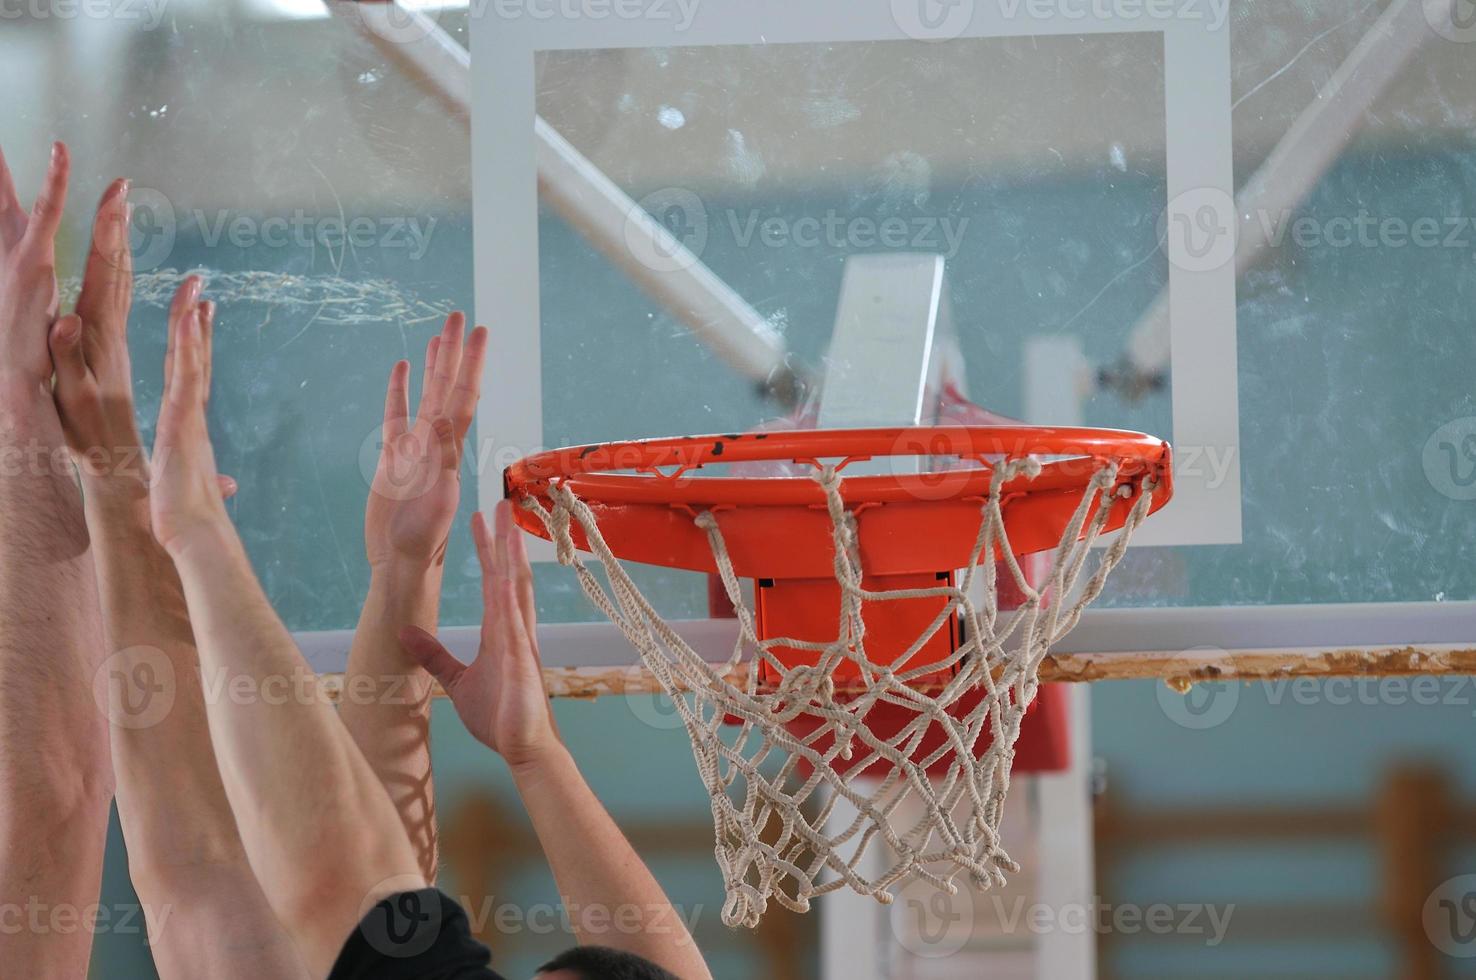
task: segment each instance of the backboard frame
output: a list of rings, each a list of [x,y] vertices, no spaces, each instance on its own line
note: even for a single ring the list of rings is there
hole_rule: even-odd
[[[538,253],[528,245],[538,239],[535,58],[538,51],[724,45],[825,43],[1155,32],[1163,35],[1168,221],[1192,220],[1204,195],[1233,196],[1229,27],[1206,18],[1153,18],[1101,11],[974,5],[968,23],[932,30],[907,3],[857,5],[843,0],[821,0],[801,5],[709,0],[687,24],[672,17],[475,17],[471,31],[473,92],[496,93],[496,98],[473,99],[473,149],[476,292],[477,307],[500,326],[492,344],[479,414],[482,507],[491,507],[501,495],[500,471],[516,459],[544,449]],[[1241,541],[1241,512],[1235,288],[1233,263],[1203,269],[1191,262],[1170,262],[1169,271],[1173,432],[1165,434],[1191,462],[1211,449],[1231,465],[1222,474],[1202,465],[1178,467],[1175,500],[1141,530],[1143,544],[1235,544]],[[534,547],[534,560],[551,560],[551,548]]]
[[[1148,607],[1132,609],[1092,609],[1045,667],[1057,680],[1169,676],[1210,678],[1362,675],[1373,673],[1476,673],[1476,601],[1390,603],[1372,602],[1244,607]],[[548,680],[551,690],[590,694],[640,690],[641,679],[630,665],[631,653],[605,622],[549,623],[539,627],[544,650],[551,652]],[[401,35],[378,35],[367,32],[380,48],[404,52],[402,68],[463,116],[470,116],[470,59],[455,45],[407,44]],[[1378,48],[1383,62],[1404,61],[1386,56],[1385,34],[1401,41],[1400,50],[1416,45],[1423,23],[1395,31],[1386,21],[1414,17],[1405,6],[1392,6],[1348,61],[1359,66]],[[352,634],[341,630],[297,634],[310,661],[322,671],[341,671]],[[720,620],[695,620],[674,624],[689,642],[719,661],[732,649],[733,623]],[[475,652],[477,628],[455,626],[442,632],[449,645],[466,659]],[[849,13],[870,19],[842,28],[856,34],[902,35],[860,8]],[[504,447],[516,447],[511,436],[531,431],[526,419],[510,428],[498,425]],[[479,277],[479,302],[485,307],[500,279]],[[523,82],[527,115],[532,116],[531,53]],[[435,82],[445,72],[425,70],[427,59],[457,76],[449,87]],[[501,361],[506,365],[538,361],[536,329],[523,361]],[[537,206],[530,193],[522,203],[528,224],[536,223]],[[1321,118],[1326,105],[1320,95],[1303,116]],[[621,43],[640,44],[639,32],[626,31]],[[484,500],[495,496],[495,481],[483,484]],[[1316,119],[1298,122],[1297,131],[1316,129]],[[602,32],[600,42],[608,47],[617,32]],[[749,9],[754,16],[768,13],[768,4]],[[517,379],[539,383],[536,370]],[[484,194],[478,198],[480,214],[490,205]],[[1163,356],[1161,337],[1155,341],[1155,358]],[[494,458],[483,475],[494,473],[500,461]],[[486,30],[479,46],[491,50]],[[1339,75],[1359,72],[1345,64]],[[527,440],[531,449],[540,448],[537,438]],[[494,410],[488,401],[482,422]],[[1316,179],[1313,166],[1303,182]],[[433,23],[419,33],[435,34]]]

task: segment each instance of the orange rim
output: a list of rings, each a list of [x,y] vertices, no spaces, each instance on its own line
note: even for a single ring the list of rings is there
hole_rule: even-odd
[[[534,499],[549,509],[551,485],[561,483],[593,510],[602,536],[616,556],[637,562],[708,572],[716,570],[707,536],[691,520],[702,509],[717,514],[733,565],[740,577],[822,578],[832,573],[831,532],[823,488],[811,476],[695,476],[694,471],[720,463],[831,462],[841,469],[864,460],[901,456],[952,457],[975,465],[917,473],[847,475],[839,487],[843,501],[859,520],[863,563],[869,574],[897,574],[958,568],[967,561],[998,462],[1032,455],[1043,460],[1039,474],[1018,476],[1001,486],[1003,513],[1012,551],[1022,555],[1054,547],[1095,476],[1108,461],[1118,464],[1116,488],[1103,498],[1110,509],[1104,530],[1121,528],[1145,480],[1154,483],[1153,511],[1171,496],[1171,449],[1163,440],[1137,432],[1103,429],[1018,426],[942,426],[853,430],[802,430],[658,439],[571,447],[533,455],[510,466],[504,474],[506,496],[514,500]],[[536,514],[519,507],[515,518],[526,531],[547,539],[550,533]],[[578,522],[571,530],[577,548],[589,550]]]
[[[1063,489],[1088,480],[1106,459],[1118,461],[1121,479],[1156,474],[1166,483],[1170,447],[1159,438],[1133,431],[1076,427],[1004,426],[935,426],[862,429],[800,430],[678,437],[576,446],[539,453],[516,462],[504,473],[507,497],[544,496],[550,483],[562,481],[586,502],[749,506],[811,504],[824,497],[815,481],[807,477],[690,477],[691,472],[714,464],[789,461],[805,463],[836,459],[838,468],[876,458],[925,455],[957,458],[978,463],[975,468],[848,477],[841,487],[847,504],[972,497],[988,491],[995,461],[1031,456],[1063,457],[1044,463],[1041,474],[1026,481],[1033,489]]]

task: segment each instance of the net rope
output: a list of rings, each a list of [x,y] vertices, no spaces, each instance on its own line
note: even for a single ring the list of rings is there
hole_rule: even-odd
[[[842,596],[836,638],[824,643],[784,637],[761,639],[726,547],[719,516],[704,509],[693,518],[709,541],[719,576],[736,613],[740,636],[726,664],[708,663],[660,616],[634,583],[600,534],[595,511],[560,479],[548,487],[549,507],[530,495],[521,502],[545,524],[560,563],[572,568],[591,602],[618,627],[673,702],[691,740],[697,767],[709,795],[716,839],[715,853],[726,887],[722,919],[728,926],[756,926],[771,899],[790,911],[807,912],[811,898],[846,887],[889,904],[893,889],[918,878],[954,895],[959,874],[981,889],[1000,884],[1017,869],[999,836],[1020,722],[1036,695],[1040,662],[1098,595],[1151,506],[1154,487],[1145,476],[1118,536],[1098,551],[1094,569],[1085,571],[1117,497],[1131,496],[1133,483],[1119,484],[1115,461],[1098,464],[1054,552],[1042,585],[1033,585],[1010,547],[1005,524],[1005,483],[1041,472],[1036,457],[997,462],[969,562],[955,585],[882,591],[864,588],[856,520],[843,504],[838,467],[818,464],[813,476],[824,492],[832,530],[834,571]],[[939,614],[908,649],[882,663],[868,657],[862,609],[866,603],[943,599]],[[960,619],[964,640],[945,660],[909,670],[905,665],[954,615]],[[911,708],[917,715],[891,737],[879,737],[866,725],[869,711],[883,703]],[[776,646],[816,653],[814,666],[787,666],[774,653]],[[860,683],[838,691],[834,671],[845,660],[859,667]],[[1011,581],[1022,600],[1014,610],[1000,610],[1000,575]],[[575,548],[575,524],[605,575],[604,583]],[[880,871],[868,874],[862,859],[875,850],[884,854]],[[818,725],[801,737],[785,726],[801,717]],[[945,736],[927,755],[919,750],[930,731]],[[760,684],[760,665],[767,665],[778,684]],[[980,692],[978,705],[961,711],[960,699]],[[859,775],[880,762],[888,773],[881,777]],[[850,820],[836,812],[841,800],[851,805]],[[993,738],[982,753],[976,749],[986,734]],[[947,758],[942,774],[927,772]]]

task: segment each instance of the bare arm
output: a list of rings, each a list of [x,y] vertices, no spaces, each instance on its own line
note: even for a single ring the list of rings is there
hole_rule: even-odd
[[[172,562],[153,537],[148,506],[148,469],[136,423],[126,331],[131,299],[132,266],[127,239],[127,183],[118,180],[108,189],[99,208],[77,313],[58,320],[50,335],[57,375],[55,397],[69,445],[82,475],[88,529],[93,541],[110,659],[107,672],[119,685],[110,728],[119,814],[128,851],[129,874],[146,910],[154,959],[164,977],[306,977],[305,969],[251,872],[225,794],[208,733],[199,664],[182,588]],[[214,308],[199,302],[200,281],[193,277],[180,288],[171,315],[176,319],[191,309],[205,321],[207,339]]]
[[[610,947],[635,953],[686,980],[710,978],[708,968],[687,927],[656,880],[585,781],[567,749],[560,743],[535,766],[513,770],[515,783],[555,877],[579,942]]]
[[[460,497],[460,450],[475,413],[487,337],[486,328],[475,329],[463,346],[465,318],[454,313],[428,347],[420,407],[413,420],[409,415],[407,361],[394,365],[386,397],[381,455],[366,511],[366,549],[371,568],[371,585],[350,652],[340,717],[396,804],[428,881],[436,877],[438,852],[428,734],[432,685],[429,675],[404,653],[397,636],[405,626],[436,629],[446,545]]]
[[[93,699],[92,682],[104,659],[96,591],[81,501],[47,385],[52,372],[44,338],[57,309],[53,241],[62,216],[69,167],[65,147],[57,146],[43,191],[30,215],[21,209],[8,169],[0,156],[0,895],[5,903],[88,908],[97,903],[112,783],[104,716]],[[71,978],[86,975],[92,937],[89,928],[60,933],[0,929],[0,961],[7,976]]]
[[[443,684],[472,735],[502,755],[508,764],[554,874],[579,942],[617,948],[640,956],[687,980],[710,978],[706,962],[664,892],[584,780],[558,736],[542,681],[542,670],[536,646],[536,623],[532,579],[522,537],[511,519],[509,503],[498,506],[495,535],[479,513],[472,524],[483,569],[486,610],[478,659],[464,666],[431,636],[413,628],[405,632],[406,649]]]
[[[206,325],[193,310],[171,322],[172,367],[161,407],[154,457],[157,470],[149,499],[154,533],[178,568],[205,676],[226,685],[232,696],[206,698],[206,716],[227,799],[234,814],[245,854],[269,903],[314,975],[327,975],[348,936],[375,902],[397,892],[426,887],[414,851],[385,790],[329,704],[318,696],[312,673],[265,597],[220,498],[204,412],[207,383]]]

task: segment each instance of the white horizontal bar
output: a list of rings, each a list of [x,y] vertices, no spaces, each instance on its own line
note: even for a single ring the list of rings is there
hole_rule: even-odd
[[[1087,610],[1077,628],[1056,647],[1055,653],[1105,655],[1192,650],[1209,647],[1224,650],[1307,650],[1310,657],[1320,650],[1402,647],[1476,647],[1476,602],[1444,602],[1114,609]],[[546,667],[625,667],[636,662],[636,653],[616,627],[607,622],[539,624],[538,643]],[[736,620],[674,620],[673,627],[704,659],[716,664],[727,660],[737,640]],[[295,633],[295,638],[312,668],[321,673],[339,673],[345,669],[352,630]],[[479,638],[478,627],[450,627],[439,632],[442,643],[467,663],[475,656]]]
[[[585,623],[545,623],[538,626],[539,649],[546,667],[626,667],[636,662],[636,653],[614,624],[602,621]],[[730,657],[738,635],[736,620],[690,620],[671,622],[679,635],[705,659],[714,663],[726,661]],[[339,673],[345,670],[353,630],[295,632],[294,638],[310,666],[319,673]],[[480,634],[479,626],[445,627],[438,632],[439,639],[463,662],[470,662],[476,655]]]
[[[1377,603],[1088,610],[1075,630],[1056,646],[1057,653],[1114,653],[1185,650],[1208,646],[1231,650],[1291,648],[1342,648],[1439,645],[1476,645],[1476,602],[1406,603]]]

